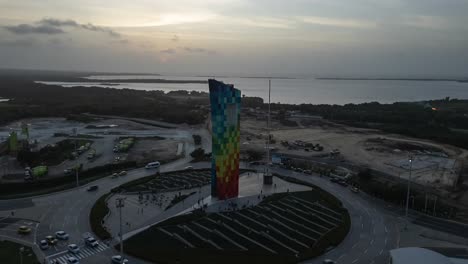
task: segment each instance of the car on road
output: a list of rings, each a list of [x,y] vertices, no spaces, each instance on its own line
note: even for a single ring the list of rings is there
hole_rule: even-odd
[[[339,179],[334,177],[332,177],[331,176],[330,181],[334,183],[338,183],[339,181]]]
[[[127,171],[122,171],[117,175],[121,176],[125,176],[127,173]]]
[[[183,169],[185,170],[193,170],[194,169],[193,166],[188,166]]]
[[[128,260],[123,258],[123,257],[119,255],[115,255],[111,257],[111,263],[118,264],[127,264],[129,263]]]
[[[113,173],[111,176],[111,178],[117,178],[119,176],[118,173]]]
[[[353,186],[349,189],[354,193],[359,193],[359,189],[357,187]]]
[[[19,235],[20,234],[22,235],[26,235],[30,233],[31,233],[31,228],[26,226],[20,226],[17,231]]]
[[[339,180],[338,183],[339,184],[346,187],[347,185],[348,187],[348,183],[347,182],[343,180]]]
[[[71,244],[67,246],[68,250],[68,251],[74,254],[78,254],[80,252],[80,248],[75,244]]]
[[[43,250],[45,250],[49,248],[48,242],[45,240],[41,240],[39,243],[39,247]]]
[[[158,168],[160,167],[160,162],[158,161],[154,161],[156,162],[151,162],[146,165],[145,168],[145,169],[149,169]]]
[[[46,240],[48,244],[53,246],[57,244],[58,242],[58,240],[54,237],[50,235],[48,236],[46,236],[45,239]]]
[[[98,186],[96,185],[94,185],[87,188],[88,193],[89,192],[95,191],[98,190]]]
[[[79,260],[77,258],[73,257],[69,257],[67,260],[67,263],[72,264],[79,264]]]
[[[56,238],[62,240],[67,240],[69,239],[69,235],[66,232],[62,231],[57,231],[55,234]]]
[[[325,264],[335,264],[336,262],[330,259],[325,259],[325,261],[324,259],[322,263]]]
[[[87,237],[85,240],[85,244],[90,247],[95,247],[99,246],[99,244],[97,240],[92,237]]]

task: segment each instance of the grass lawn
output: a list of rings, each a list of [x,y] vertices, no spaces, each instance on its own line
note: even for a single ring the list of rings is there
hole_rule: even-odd
[[[36,264],[41,263],[37,260],[36,256],[30,247],[8,241],[0,241],[0,262],[7,264],[20,264],[20,248],[24,246],[24,251],[22,255],[23,257],[23,264]]]

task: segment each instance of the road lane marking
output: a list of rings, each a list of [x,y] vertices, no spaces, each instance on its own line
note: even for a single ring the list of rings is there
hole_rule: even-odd
[[[351,247],[354,248],[356,247],[358,243],[356,243]]]
[[[367,248],[364,252],[364,254],[367,254],[368,250]]]
[[[386,237],[385,240],[385,245],[387,245],[387,241],[388,237]]]
[[[358,259],[356,259],[351,263],[354,263],[358,261]]]
[[[373,238],[370,242],[371,246],[374,242],[374,239]]]
[[[383,251],[383,249],[381,249],[381,252],[380,250],[379,255],[382,255]]]
[[[385,233],[388,233],[388,230],[386,224],[385,227]]]

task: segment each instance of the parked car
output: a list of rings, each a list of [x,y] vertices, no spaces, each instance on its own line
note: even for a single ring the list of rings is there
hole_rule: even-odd
[[[79,260],[77,258],[73,257],[69,257],[67,260],[68,263],[71,264],[79,264]]]
[[[115,255],[111,257],[111,263],[118,264],[128,264],[128,260],[123,258],[123,257],[119,255]]]
[[[78,254],[80,252],[80,248],[75,244],[72,244],[68,245],[68,251],[74,254]]]
[[[25,235],[29,234],[31,232],[31,228],[26,226],[20,226],[18,229],[18,234]]]
[[[85,240],[85,244],[90,247],[95,247],[99,246],[99,244],[97,240],[92,237],[87,237]]]
[[[55,234],[56,238],[62,240],[67,240],[69,239],[69,235],[66,232],[62,231],[57,231]]]
[[[127,173],[127,171],[122,171],[117,175],[121,176],[125,176]]]
[[[41,240],[39,243],[39,247],[43,250],[45,250],[49,248],[48,242],[45,240]]]
[[[46,236],[45,239],[48,243],[48,244],[53,246],[57,244],[58,242],[58,240],[54,237],[50,235],[48,236]]]
[[[98,186],[96,185],[94,185],[87,188],[88,193],[89,192],[98,190]]]
[[[183,169],[185,170],[193,170],[194,169],[193,166],[188,166]]]
[[[111,176],[111,178],[117,178],[119,176],[118,173],[113,173]]]

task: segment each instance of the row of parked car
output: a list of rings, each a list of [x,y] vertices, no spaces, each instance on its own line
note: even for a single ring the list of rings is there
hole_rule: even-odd
[[[331,177],[330,180],[331,182],[338,183],[338,184],[343,186],[346,187],[348,186],[348,184],[344,179],[340,179],[335,177]],[[351,185],[350,188],[351,191],[355,193],[358,193],[359,192],[359,188],[356,187]]]

